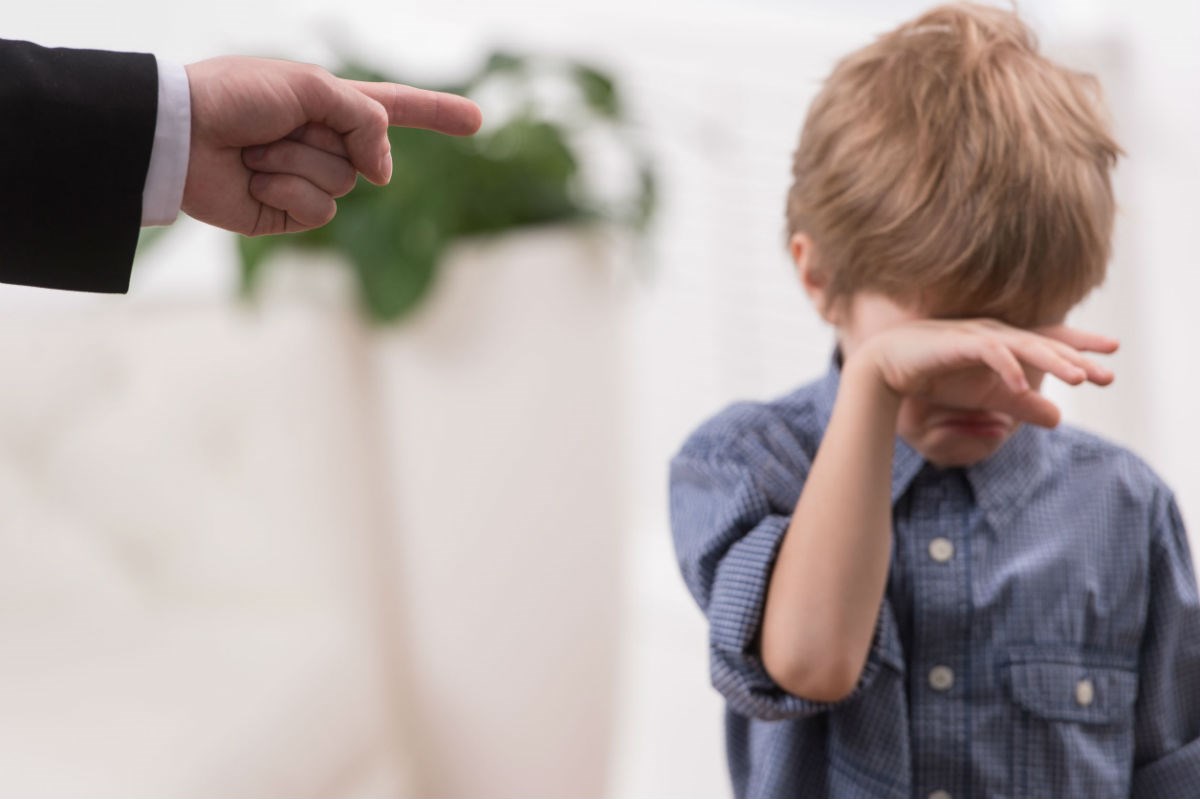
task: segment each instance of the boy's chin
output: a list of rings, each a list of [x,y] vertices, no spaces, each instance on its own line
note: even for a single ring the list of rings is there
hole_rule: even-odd
[[[1011,430],[998,434],[980,435],[943,428],[936,428],[927,432],[918,440],[905,439],[925,460],[939,468],[967,467],[985,460],[1001,448],[1011,434]]]

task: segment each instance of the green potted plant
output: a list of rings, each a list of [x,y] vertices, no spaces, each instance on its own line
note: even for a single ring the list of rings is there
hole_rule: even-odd
[[[393,322],[414,310],[430,290],[446,247],[459,239],[554,223],[605,220],[638,231],[644,229],[655,204],[655,180],[648,158],[635,142],[612,77],[593,67],[579,62],[495,52],[465,82],[433,88],[479,98],[490,97],[484,129],[472,138],[452,138],[420,130],[393,128],[389,131],[395,167],[391,184],[381,187],[364,182],[340,201],[337,216],[323,228],[288,236],[238,238],[242,294],[252,295],[273,254],[282,250],[331,250],[353,269],[362,308],[370,321]],[[585,178],[588,147],[608,155],[607,165],[615,161],[627,179],[616,191],[606,192]],[[391,80],[395,78],[352,64],[338,72],[345,77],[367,80]],[[495,106],[508,106],[496,115]]]

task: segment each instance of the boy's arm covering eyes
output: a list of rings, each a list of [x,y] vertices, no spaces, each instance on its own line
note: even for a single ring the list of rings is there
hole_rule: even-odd
[[[1160,495],[1152,532],[1149,582],[1150,598],[1140,656],[1138,697],[1135,712],[1135,757],[1131,799],[1163,799],[1196,795],[1200,788],[1200,598],[1184,525],[1174,498],[1168,492]]]

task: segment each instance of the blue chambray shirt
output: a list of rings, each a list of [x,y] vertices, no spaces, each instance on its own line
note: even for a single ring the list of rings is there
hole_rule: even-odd
[[[1184,527],[1173,495],[1149,467],[1129,451],[1077,429],[1021,426],[993,456],[967,468],[937,469],[897,437],[893,466],[893,549],[888,583],[865,668],[853,693],[834,704],[806,700],[783,691],[765,672],[757,648],[768,578],[831,411],[840,379],[836,362],[825,377],[771,403],[737,403],[699,427],[671,463],[671,523],[677,556],[688,588],[709,620],[712,683],[726,698],[726,747],[736,797],[924,798],[1115,797],[1200,798],[1200,602]]]

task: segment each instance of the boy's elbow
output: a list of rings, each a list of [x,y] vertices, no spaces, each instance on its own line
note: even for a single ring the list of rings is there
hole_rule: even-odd
[[[847,659],[768,657],[764,650],[762,663],[768,674],[782,689],[795,696],[814,702],[831,703],[840,701],[848,697],[857,686],[862,670],[861,665],[853,666]]]

